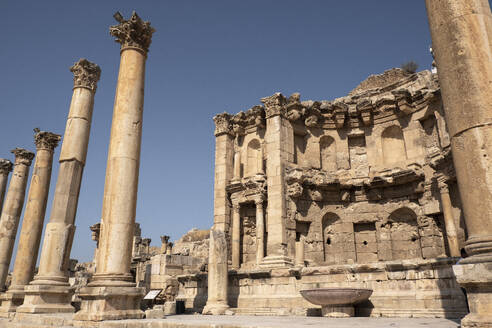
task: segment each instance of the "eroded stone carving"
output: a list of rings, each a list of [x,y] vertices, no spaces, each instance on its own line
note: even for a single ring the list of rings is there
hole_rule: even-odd
[[[15,165],[22,164],[29,166],[31,165],[32,161],[34,158],[35,154],[32,152],[22,148],[16,148],[10,151],[15,155]]]
[[[115,13],[114,18],[121,24],[110,27],[110,34],[116,38],[116,42],[120,43],[122,48],[137,48],[147,53],[151,42],[152,35],[156,30],[150,26],[150,22],[142,20],[134,10],[129,20],[125,20],[119,12]]]
[[[36,146],[37,150],[44,149],[52,151],[57,147],[60,140],[61,140],[61,136],[57,134],[40,130],[36,128],[35,130],[34,128],[35,135],[34,137]]]
[[[0,159],[0,175],[6,175],[10,172],[11,172],[13,168],[13,163],[9,160],[5,159],[1,158],[3,159]]]
[[[74,74],[74,88],[81,87],[86,88],[94,92],[96,91],[97,87],[97,82],[100,80],[101,70],[99,66],[83,58],[70,67],[70,71]]]

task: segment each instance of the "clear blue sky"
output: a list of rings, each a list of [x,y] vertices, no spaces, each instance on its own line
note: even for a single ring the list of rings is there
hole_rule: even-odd
[[[103,71],[96,95],[88,156],[81,189],[72,257],[86,262],[92,258],[94,245],[88,227],[100,219],[112,111],[119,60],[119,46],[109,34],[108,27],[114,24],[113,13],[119,9],[126,19],[134,8],[143,19],[151,21],[156,30],[147,62],[143,133],[137,215],[144,236],[152,238],[152,245],[160,245],[159,235],[168,234],[174,240],[193,227],[208,229],[213,223],[214,114],[226,111],[235,113],[259,103],[259,99],[279,91],[289,96],[292,92],[300,92],[303,99],[330,99],[343,96],[369,75],[381,72],[410,60],[416,61],[422,69],[429,69],[432,59],[429,53],[430,40],[424,1],[392,0],[301,1],[281,0],[107,1],[19,1],[1,1],[0,7],[3,17],[0,21],[0,62],[2,74],[0,81],[0,157],[13,158],[9,151],[16,146],[34,150],[32,128],[37,128],[63,134],[72,91],[72,73],[67,69],[81,57],[99,64]],[[56,152],[46,223],[49,216],[58,169],[59,146]]]

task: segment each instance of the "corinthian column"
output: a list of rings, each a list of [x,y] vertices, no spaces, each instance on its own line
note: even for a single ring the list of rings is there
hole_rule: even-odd
[[[0,309],[1,312],[15,312],[16,307],[22,304],[24,297],[24,287],[30,282],[33,277],[37,258],[49,191],[53,159],[53,153],[62,136],[49,132],[35,130],[36,133],[34,137],[37,150],[25,212],[12,276],[12,281],[7,293],[3,294],[1,298],[2,302]]]
[[[240,203],[233,203],[232,224],[232,268],[236,270],[240,268],[240,225]]]
[[[4,159],[0,158],[0,215],[2,210],[5,193],[8,180],[8,176],[11,171],[13,166],[12,162],[6,159]]]
[[[265,233],[264,212],[264,197],[260,196],[255,199],[256,209],[256,241],[257,245],[256,260],[257,266],[261,263],[264,257],[264,237]]]
[[[59,160],[60,165],[49,222],[46,227],[41,253],[38,273],[25,289],[25,295],[24,304],[17,308],[17,312],[38,313],[61,312],[74,312],[71,302],[72,291],[68,282],[68,273],[69,259],[75,227],[74,226],[83,171],[86,159],[95,93],[100,74],[100,67],[84,59],[81,59],[69,69],[74,75],[73,93]]]
[[[462,320],[461,327],[490,327],[492,323],[492,101],[492,16],[488,0],[426,0],[429,24],[438,72],[444,109],[451,139],[451,146],[468,236],[464,249],[470,256],[462,260],[454,268],[457,280],[467,291],[470,313]]]
[[[35,154],[22,148],[17,148],[11,151],[15,156],[15,162],[12,176],[0,219],[0,289],[5,291],[5,284],[7,276],[20,217],[24,203],[25,193],[29,172],[29,169]]]
[[[80,298],[82,299],[81,310],[75,314],[74,320],[95,320],[142,318],[144,314],[140,309],[140,302],[145,289],[136,287],[130,269],[135,222],[140,153],[144,93],[145,63],[154,30],[148,22],[144,22],[134,11],[130,19],[126,20],[118,13],[114,16],[120,24],[110,28],[110,32],[121,45],[121,59],[115,99],[107,166],[105,184],[98,255],[95,274],[91,283],[80,291]]]

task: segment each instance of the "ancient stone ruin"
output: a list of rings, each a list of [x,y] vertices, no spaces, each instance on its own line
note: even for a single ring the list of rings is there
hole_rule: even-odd
[[[298,92],[286,97],[279,92],[261,99],[253,108],[233,114],[225,113],[215,115],[215,161],[214,216],[210,231],[193,229],[174,243],[163,233],[158,247],[151,245],[151,239],[142,237],[140,225],[135,222],[143,110],[145,65],[154,28],[134,12],[128,20],[118,13],[113,16],[119,24],[110,27],[110,33],[120,45],[120,65],[115,100],[101,219],[89,228],[96,245],[93,262],[83,263],[70,259],[80,189],[87,153],[94,98],[101,72],[99,66],[82,58],[69,69],[74,75],[73,93],[59,160],[59,175],[40,253],[41,235],[47,204],[54,151],[62,136],[35,128],[36,157],[29,189],[27,178],[35,154],[23,148],[12,149],[16,161],[0,160],[0,325],[20,327],[195,327],[191,321],[152,320],[179,313],[199,313],[205,315],[260,315],[297,317],[320,316],[333,317],[450,318],[459,319],[463,328],[492,327],[492,171],[491,89],[492,71],[492,18],[487,0],[426,1],[437,72],[394,69],[369,77],[346,96],[330,100],[303,100]],[[13,272],[8,271],[27,189],[28,195]],[[203,315],[199,322],[210,327],[241,327],[234,323],[221,325]],[[147,292],[159,290],[151,302],[142,299]],[[34,267],[40,252],[39,269]]]

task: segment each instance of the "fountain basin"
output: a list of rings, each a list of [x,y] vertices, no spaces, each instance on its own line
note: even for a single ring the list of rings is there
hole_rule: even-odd
[[[322,306],[322,315],[328,317],[353,317],[355,312],[353,305],[368,300],[374,290],[370,289],[346,288],[318,288],[316,289],[301,290],[300,293],[305,299],[311,303]]]

